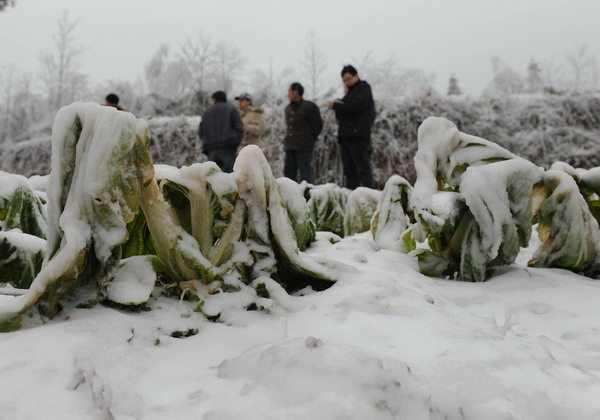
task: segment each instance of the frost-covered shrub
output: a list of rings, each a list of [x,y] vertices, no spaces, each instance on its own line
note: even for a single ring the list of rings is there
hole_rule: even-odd
[[[207,161],[206,157],[201,151],[201,144],[198,134],[198,129],[200,121],[200,116],[193,117],[179,116],[177,117],[157,117],[148,119],[148,125],[152,138],[149,148],[153,161],[159,164],[165,164],[176,167],[189,166],[194,163]]]
[[[600,166],[600,153],[596,153],[600,136],[600,96],[593,94],[486,96],[475,98],[427,94],[397,101],[379,100],[375,97],[378,114],[372,132],[372,164],[376,188],[382,188],[389,177],[397,173],[413,184],[416,178],[413,158],[417,149],[417,129],[426,118],[433,115],[444,117],[454,122],[460,130],[492,141],[539,166],[547,168],[555,161],[565,160],[573,166],[587,169]],[[147,120],[154,139],[149,146],[155,162],[179,167],[207,160],[201,152],[197,132],[199,116],[189,117],[157,117]],[[0,169],[29,176],[33,174],[47,174],[49,170],[50,143],[48,134],[46,138],[40,130],[31,141],[0,145]],[[316,144],[313,159],[313,175],[316,184],[333,183],[343,186],[344,182],[337,140],[337,124],[333,113],[322,106],[321,111],[324,122],[323,131]],[[263,151],[276,177],[283,176],[285,124],[283,113],[287,101],[278,100],[271,103],[257,104],[264,108],[266,131],[263,136]]]
[[[427,236],[430,249],[417,250],[421,272],[435,276],[456,275],[458,279],[470,281],[482,281],[486,279],[487,273],[492,267],[513,263],[521,246],[526,246],[531,233],[532,203],[531,194],[533,186],[541,180],[542,169],[516,156],[492,142],[460,132],[454,124],[443,118],[430,117],[419,128],[419,149],[415,158],[415,166],[418,174],[411,198],[411,203],[421,229]]]

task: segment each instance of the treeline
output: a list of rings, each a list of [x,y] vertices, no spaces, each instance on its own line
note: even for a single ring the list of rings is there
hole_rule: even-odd
[[[442,116],[456,123],[461,131],[493,141],[522,157],[546,168],[556,161],[565,161],[575,167],[588,168],[600,166],[600,94],[554,94],[487,96],[476,99],[462,97],[427,94],[398,101],[377,101],[378,114],[372,134],[373,150],[372,161],[376,183],[380,188],[391,175],[398,174],[413,182],[415,178],[413,158],[417,148],[417,129],[428,116]],[[163,163],[179,167],[207,159],[201,152],[197,131],[199,117],[155,117],[148,120],[153,140],[150,147],[155,163]],[[50,133],[45,129],[38,138],[12,144],[0,145],[0,169],[28,176],[48,174],[50,167]],[[343,181],[336,137],[337,126],[333,113],[322,108],[325,126],[315,150],[314,167],[316,183],[334,182],[341,185]],[[267,130],[264,136],[264,152],[276,176],[282,176],[283,160],[282,140],[285,128],[283,110],[286,104],[279,102],[263,104]]]

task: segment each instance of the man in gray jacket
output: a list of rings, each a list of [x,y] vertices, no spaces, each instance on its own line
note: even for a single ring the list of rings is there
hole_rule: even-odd
[[[199,136],[202,142],[202,150],[207,155],[208,159],[215,162],[220,167],[223,172],[232,172],[236,156],[237,148],[241,141],[243,134],[243,125],[237,110],[233,105],[226,104],[227,100],[225,92],[221,91],[216,91],[211,98],[212,106],[206,110],[202,116],[201,122],[199,128]]]

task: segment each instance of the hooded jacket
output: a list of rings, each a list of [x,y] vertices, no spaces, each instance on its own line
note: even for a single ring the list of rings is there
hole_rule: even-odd
[[[245,146],[251,144],[261,146],[261,137],[265,130],[265,126],[262,114],[264,109],[255,107],[248,107],[239,110],[239,114],[242,121],[243,125],[248,127],[248,131],[243,134],[242,140],[238,148],[238,153]]]
[[[240,144],[243,133],[243,125],[236,108],[234,106],[221,102],[217,102],[205,111],[202,117],[199,129],[199,136],[202,141],[202,150],[205,152],[218,148],[236,146]]]
[[[365,81],[360,80],[352,86],[351,86],[342,100],[336,100],[333,106],[338,122],[338,137],[342,138],[351,137],[357,137],[370,138],[371,128],[375,119],[375,106],[370,85]]]

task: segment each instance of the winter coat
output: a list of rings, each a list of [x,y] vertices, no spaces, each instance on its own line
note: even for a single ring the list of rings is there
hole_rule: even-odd
[[[299,102],[290,102],[285,109],[285,119],[287,128],[284,143],[284,151],[312,151],[319,135],[323,127],[323,123],[319,109],[316,104],[310,101],[302,100]]]
[[[338,122],[338,138],[357,137],[370,138],[371,128],[375,118],[375,106],[370,85],[364,81],[360,80],[352,86],[351,86],[342,100],[336,100],[333,106]]]
[[[201,122],[199,128],[199,136],[202,141],[202,150],[205,152],[218,148],[236,146],[240,144],[243,133],[243,125],[236,108],[234,106],[224,103],[216,103],[206,110],[202,116]]]
[[[244,132],[242,140],[238,148],[238,153],[245,146],[251,144],[261,146],[261,137],[265,130],[265,126],[262,114],[263,114],[263,108],[247,107],[238,111],[241,118],[243,125],[248,128],[248,131]]]

